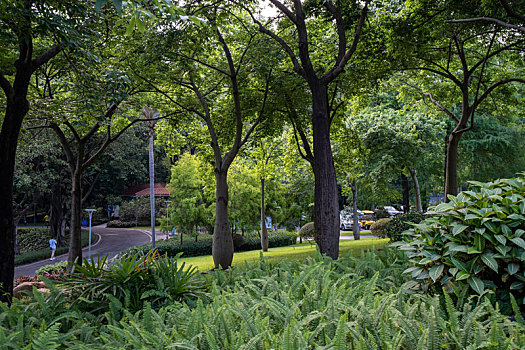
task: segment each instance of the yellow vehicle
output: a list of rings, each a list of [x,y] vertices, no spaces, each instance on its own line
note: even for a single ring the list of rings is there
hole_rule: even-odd
[[[366,230],[370,229],[371,225],[375,222],[374,219],[374,211],[366,210],[362,210],[362,214],[363,214],[360,218],[360,224],[361,228]]]

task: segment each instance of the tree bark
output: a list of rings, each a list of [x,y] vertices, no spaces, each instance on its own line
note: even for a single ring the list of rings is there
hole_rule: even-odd
[[[416,211],[421,212],[422,214],[423,210],[421,200],[421,195],[419,183],[418,181],[417,174],[416,170],[410,167],[406,167],[408,169],[414,184],[415,199],[415,203]]]
[[[215,268],[226,268],[231,266],[234,251],[233,240],[228,220],[228,194],[227,171],[215,169],[216,189],[216,216],[213,237],[212,252]]]
[[[13,286],[14,268],[14,256],[15,238],[13,210],[13,184],[17,142],[23,119],[29,109],[29,104],[24,93],[22,97],[15,96],[12,104],[8,99],[5,115],[0,133],[0,193],[2,196],[0,203],[0,302],[11,302]]]
[[[261,201],[260,205],[261,225],[261,236],[260,234],[261,242],[261,247],[263,251],[264,252],[268,251],[268,244],[269,246],[268,238],[268,234],[265,222],[265,216],[266,218],[265,209],[265,182],[264,178],[261,177]]]
[[[448,195],[456,196],[458,193],[457,165],[458,159],[458,148],[462,133],[458,133],[452,132],[449,137],[447,145],[446,169],[445,172],[445,202],[449,202]]]
[[[68,269],[72,268],[72,262],[76,262],[78,264],[82,265],[82,251],[81,228],[81,220],[82,206],[81,202],[82,196],[82,176],[80,168],[80,164],[78,164],[77,169],[72,173],[71,204],[71,216],[69,240]]]
[[[328,100],[327,87],[320,84],[319,80],[316,79],[310,82],[310,86],[312,93],[313,112],[312,117],[314,164],[315,190],[314,191],[314,224],[315,240],[319,247],[321,253],[325,254],[333,259],[338,259],[339,250],[340,224],[336,176],[330,140],[330,120],[328,108],[329,104]]]
[[[410,190],[407,177],[402,171],[401,174],[401,179],[403,194],[402,202],[403,208],[403,212],[407,214],[410,210],[409,193]]]
[[[360,240],[360,226],[358,213],[357,202],[357,193],[358,191],[357,186],[357,182],[354,178],[353,183],[351,188],[352,192],[353,212],[353,232],[354,240]]]

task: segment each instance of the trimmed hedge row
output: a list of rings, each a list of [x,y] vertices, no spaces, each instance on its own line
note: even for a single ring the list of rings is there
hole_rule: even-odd
[[[183,253],[184,257],[208,255],[212,255],[212,236],[208,235],[200,235],[197,242],[191,241],[192,237],[188,236],[181,246],[179,237],[173,238],[167,241],[162,241],[156,242],[156,248],[161,255],[175,256],[179,253]],[[278,233],[269,235],[269,248],[288,246],[296,243],[297,237],[296,233]],[[256,237],[247,237],[237,236],[236,243],[235,252],[244,251],[257,250],[261,248],[260,238]],[[122,252],[122,254],[131,255],[136,254],[143,255],[151,250],[151,243],[130,248]]]

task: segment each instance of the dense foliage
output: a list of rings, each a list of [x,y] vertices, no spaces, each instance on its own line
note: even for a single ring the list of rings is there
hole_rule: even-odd
[[[0,321],[0,340],[4,346],[17,349],[30,345],[36,348],[68,348],[85,349],[100,348],[246,349],[250,348],[299,349],[326,347],[344,349],[442,349],[489,348],[501,350],[520,349],[525,346],[525,325],[520,317],[514,323],[494,308],[486,298],[454,299],[446,295],[433,297],[422,295],[407,294],[400,288],[407,278],[401,272],[408,266],[405,258],[394,250],[364,253],[361,258],[345,257],[338,261],[326,260],[320,257],[303,261],[257,262],[225,271],[217,270],[210,274],[212,284],[207,297],[190,304],[174,302],[158,309],[147,303],[137,312],[130,312],[114,297],[107,297],[109,302],[104,310],[96,308],[85,300],[71,304],[66,294],[53,286],[49,296],[37,293],[29,303],[16,301],[10,309],[3,305]],[[89,283],[79,288],[87,290],[95,286]]]
[[[194,300],[205,295],[207,285],[198,272],[195,267],[186,268],[184,263],[178,266],[177,258],[159,257],[155,250],[141,257],[134,255],[117,260],[106,266],[106,258],[100,258],[98,262],[85,260],[83,266],[75,264],[74,272],[61,281],[60,286],[66,291],[72,306],[95,315],[103,313],[112,305],[117,304],[132,312],[140,310],[147,304],[157,307],[176,301],[190,303]]]
[[[171,257],[177,256],[177,254],[182,253],[184,257],[210,255],[212,250],[212,237],[209,235],[200,235],[197,241],[188,239],[181,244],[179,239],[176,237],[168,240],[156,242],[156,248],[161,255],[166,254]],[[278,232],[269,234],[269,247],[271,248],[291,245],[296,243],[296,235],[292,233],[282,233]],[[260,237],[253,235],[245,237],[238,235],[240,241],[236,247],[236,251],[243,251],[256,250],[260,249]],[[151,249],[151,242],[145,245],[133,247],[123,252],[126,255],[131,255],[139,253],[141,255],[147,254]]]
[[[410,212],[408,213],[399,214],[394,217],[386,224],[385,229],[387,237],[392,241],[398,241],[402,239],[402,232],[411,228],[411,223],[417,223],[421,222],[424,218],[423,214],[419,212]]]
[[[471,190],[465,191],[454,197],[450,196],[450,202],[440,204],[428,212],[429,218],[415,225],[413,229],[406,232],[405,237],[409,242],[401,245],[401,249],[406,250],[414,266],[407,270],[414,278],[412,288],[428,289],[430,285],[443,286],[448,289],[460,289],[464,286],[469,286],[475,293],[482,294],[487,290],[493,290],[498,301],[502,302],[501,308],[510,304],[509,300],[511,292],[522,307],[525,303],[525,176],[515,178],[498,180],[494,182],[482,183],[473,182]]]
[[[381,237],[385,237],[386,235],[386,226],[391,219],[389,218],[382,218],[373,223],[370,228],[372,234]]]

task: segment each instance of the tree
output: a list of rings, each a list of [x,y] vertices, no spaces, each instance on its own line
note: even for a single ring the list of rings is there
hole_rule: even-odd
[[[254,22],[259,26],[259,30],[279,43],[291,60],[294,71],[307,82],[311,95],[312,111],[313,151],[313,165],[315,177],[315,197],[314,213],[315,239],[322,253],[327,255],[334,259],[338,259],[339,247],[339,215],[336,176],[330,140],[331,108],[335,107],[331,105],[329,97],[329,87],[344,70],[348,62],[356,51],[368,11],[368,1],[365,1],[360,10],[359,2],[331,1],[324,1],[323,6],[326,12],[319,15],[315,8],[308,8],[299,0],[293,0],[293,9],[289,7],[283,2],[276,0],[269,1],[284,15],[289,22],[283,21],[282,26],[293,31],[296,35],[298,56],[293,47],[286,41],[286,37],[277,34],[253,15],[252,11],[248,10]],[[312,30],[307,19],[307,15],[314,17],[323,17],[335,22],[338,43],[335,49],[337,55],[327,70],[327,62],[318,62],[317,57],[310,48]],[[351,20],[347,12],[351,12],[351,16],[359,13],[352,43],[348,45],[347,38],[348,24]],[[326,32],[322,32],[321,36],[326,36]],[[350,11],[343,10],[347,7]]]
[[[459,5],[453,2],[437,5],[433,2],[419,1],[418,6],[412,13],[412,19],[402,24],[400,32],[409,33],[402,47],[410,58],[403,63],[403,68],[408,72],[418,72],[408,76],[413,79],[407,84],[418,91],[422,97],[452,120],[455,125],[448,136],[445,177],[445,200],[448,201],[448,194],[456,195],[458,191],[458,179],[457,175],[459,143],[463,135],[474,127],[476,119],[475,114],[487,99],[499,92],[502,99],[506,93],[501,88],[513,89],[512,82],[524,83],[524,79],[518,78],[522,73],[515,63],[521,59],[514,50],[521,50],[525,41],[517,34],[507,30],[501,30],[491,24],[472,24],[468,23],[446,24],[446,20],[478,11],[478,2],[463,2]],[[509,67],[501,70],[502,66]]]
[[[65,3],[61,1],[42,1],[25,0],[23,1],[1,1],[0,6],[0,31],[5,34],[0,39],[1,46],[4,48],[0,57],[0,83],[6,108],[0,132],[0,192],[2,196],[0,203],[0,281],[1,287],[0,300],[9,302],[12,294],[14,267],[14,231],[12,202],[13,198],[13,185],[16,151],[20,131],[24,119],[30,108],[28,92],[32,77],[35,72],[61,52],[81,35],[79,30],[88,14],[88,9],[83,2]]]
[[[191,11],[200,11],[199,16],[206,16],[209,24],[205,27],[187,25],[182,36],[178,27],[160,26],[158,35],[151,38],[158,44],[160,38],[164,50],[155,52],[159,61],[167,63],[163,66],[155,67],[155,71],[165,71],[170,80],[161,80],[158,75],[147,75],[142,72],[134,72],[150,84],[150,88],[164,96],[169,103],[180,110],[185,111],[190,119],[197,117],[207,130],[207,140],[213,152],[210,158],[214,165],[216,188],[215,223],[213,233],[213,258],[216,267],[226,268],[231,265],[233,257],[233,242],[228,216],[229,193],[228,188],[228,171],[240,149],[250,138],[253,131],[266,113],[266,105],[271,78],[271,71],[254,52],[257,33],[246,25],[241,16],[236,15],[227,8],[205,6]],[[236,126],[233,131],[229,122]]]

